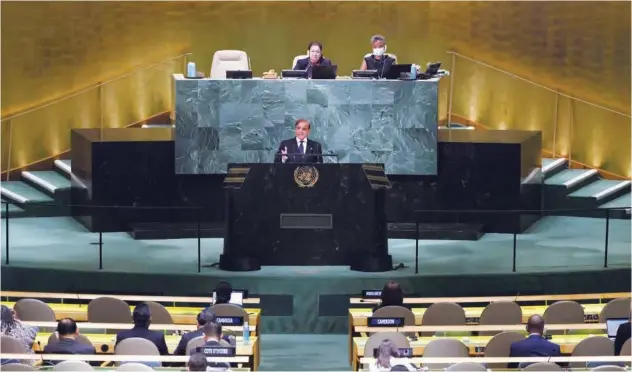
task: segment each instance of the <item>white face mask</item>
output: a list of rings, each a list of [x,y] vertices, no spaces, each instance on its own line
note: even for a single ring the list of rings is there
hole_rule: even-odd
[[[385,51],[385,47],[381,48],[377,48],[373,49],[373,55],[377,56],[381,56],[384,55]]]

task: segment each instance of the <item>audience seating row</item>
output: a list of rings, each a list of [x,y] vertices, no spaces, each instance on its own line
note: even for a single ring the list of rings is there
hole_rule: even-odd
[[[0,294],[7,302],[12,298],[20,299],[27,298],[59,300],[62,304],[64,300],[73,300],[73,302],[79,300],[86,303],[97,298],[104,297],[104,295],[94,294],[55,293],[33,292],[3,291]],[[147,302],[170,303],[174,308],[177,303],[197,303],[209,305],[211,301],[209,297],[194,297],[172,296],[155,296],[133,295],[107,295],[107,297],[113,297],[124,301],[137,302]],[[243,305],[260,305],[260,299],[255,297],[253,298],[243,298]]]
[[[457,337],[422,337],[412,341],[403,334],[396,332],[382,332],[374,334],[369,338],[354,338],[353,363],[354,371],[358,366],[358,362],[363,363],[364,356],[371,356],[374,350],[385,340],[390,340],[398,348],[406,349],[413,348],[413,356],[422,356],[426,358],[434,358],[445,357],[454,358],[483,357],[508,358],[511,344],[524,339],[524,335],[516,332],[503,332],[493,336]],[[551,341],[560,345],[562,354],[568,354],[572,356],[612,356],[613,350],[613,341],[606,337],[600,336],[587,337],[580,335],[568,335],[564,336],[553,336]],[[630,356],[630,339],[624,346],[625,354]],[[503,364],[492,363],[489,368],[506,368]],[[571,367],[580,367],[578,364]]]
[[[515,302],[503,301],[491,303],[484,308],[464,308],[456,303],[442,301],[431,305],[427,308],[411,308],[410,315],[406,314],[406,325],[437,325],[478,324],[518,324],[525,323],[529,316],[542,313],[548,324],[581,323],[588,321],[597,321],[604,322],[606,318],[619,317],[625,317],[629,316],[631,299],[629,298],[614,299],[604,304],[580,304],[574,301],[562,301],[556,302],[546,307],[522,307]],[[367,324],[367,317],[376,316],[370,309],[351,308],[349,312],[350,322],[354,326],[362,326]]]
[[[37,321],[52,322],[66,317],[71,318],[78,322],[108,323],[131,324],[133,306],[115,297],[99,297],[90,301],[87,306],[79,304],[48,304],[37,299],[26,298],[13,302],[2,302],[2,305],[14,308],[20,319],[26,321]],[[184,324],[195,325],[197,315],[202,307],[172,308],[167,308],[157,302],[145,302],[150,306],[152,314],[152,324]],[[243,317],[248,320],[250,324],[256,327],[261,313],[260,309],[244,309]]]

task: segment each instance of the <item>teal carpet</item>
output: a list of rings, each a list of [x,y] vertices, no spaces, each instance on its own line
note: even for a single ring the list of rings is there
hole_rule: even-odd
[[[260,371],[350,371],[351,367],[348,362],[348,352],[347,335],[290,334],[262,334]]]

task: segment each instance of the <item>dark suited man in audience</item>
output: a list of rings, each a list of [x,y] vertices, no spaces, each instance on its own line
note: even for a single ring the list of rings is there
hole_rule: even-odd
[[[58,341],[46,345],[44,349],[44,354],[84,354],[89,355],[96,354],[96,350],[93,346],[80,343],[75,339],[78,334],[78,330],[76,322],[72,319],[68,318],[64,318],[59,321],[57,327],[57,331]],[[52,361],[52,363],[57,363],[60,361]]]
[[[197,319],[198,329],[194,331],[188,332],[183,335],[182,336],[173,354],[176,355],[185,355],[188,342],[195,338],[204,336],[203,328],[206,323],[211,322],[215,322],[216,318],[215,314],[211,311],[207,309],[203,311],[198,314]]]
[[[275,162],[290,163],[322,163],[323,161],[322,156],[316,156],[318,155],[322,155],[322,147],[319,142],[308,139],[309,134],[311,130],[311,125],[307,119],[298,119],[295,123],[295,138],[282,141],[275,157]]]
[[[222,340],[222,325],[218,323],[212,322],[207,322],[203,328],[206,343],[205,343],[204,347],[230,347],[230,344],[224,340]],[[220,363],[212,362],[208,364],[210,368],[230,368],[230,363]]]
[[[526,328],[529,335],[526,339],[512,343],[510,349],[510,357],[554,357],[561,356],[560,347],[559,345],[547,340],[543,337],[545,322],[542,316],[536,314],[531,316],[528,320]],[[519,367],[518,363],[509,363],[508,368],[517,368]],[[520,363],[520,369],[529,364],[524,364]]]
[[[143,338],[148,340],[155,344],[161,355],[169,355],[168,350],[163,332],[157,331],[149,330],[149,326],[151,323],[151,316],[149,306],[144,303],[140,303],[135,308],[132,315],[134,326],[131,330],[123,331],[118,333],[116,339],[116,344],[128,338]]]

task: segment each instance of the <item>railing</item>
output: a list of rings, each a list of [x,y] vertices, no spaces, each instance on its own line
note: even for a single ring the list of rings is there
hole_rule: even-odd
[[[558,223],[559,231],[545,220],[535,222],[543,232],[532,226],[530,231],[520,235],[519,231],[503,234],[487,234],[478,241],[470,242],[459,242],[459,251],[466,244],[472,244],[469,248],[477,253],[469,257],[462,257],[469,265],[490,273],[526,272],[575,268],[588,268],[593,269],[619,267],[630,268],[630,220],[612,218],[614,214],[629,208],[553,210],[416,210],[414,245],[407,243],[406,254],[415,253],[414,273],[430,271],[436,264],[425,266],[420,261],[420,253],[429,249],[441,251],[440,256],[451,256],[445,250],[447,246],[419,238],[422,218],[443,215],[443,219],[466,221],[468,216],[475,214],[480,218],[519,219],[526,216],[541,216],[545,219],[553,219],[571,213],[589,213],[594,217],[604,216],[603,220],[595,218],[576,218]],[[97,258],[94,268],[104,269],[104,256],[109,252],[103,248],[110,244],[121,245],[121,233],[91,232],[79,232],[80,228],[64,231],[63,242],[58,242],[65,247],[58,251],[54,248],[55,240],[60,235],[57,229],[50,230],[39,223],[29,224],[21,222],[25,219],[13,218],[9,203],[3,201],[4,265],[10,265],[14,253],[20,256],[18,261],[23,262],[27,258],[44,263],[47,250],[52,257],[62,254],[64,249],[75,250],[79,245],[81,250],[73,253],[79,255],[85,254],[88,235],[93,241],[89,244],[98,246],[94,252]],[[195,239],[180,242],[190,245],[191,250],[178,251],[177,255],[191,255],[191,262],[196,261],[195,271],[201,273],[203,248],[213,243],[202,239],[202,220],[208,207],[156,207],[35,204],[40,211],[50,208],[70,212],[74,209],[80,216],[100,216],[116,218],[115,213],[133,213],[151,211],[152,216],[161,214],[176,215],[187,215],[195,234]],[[483,264],[472,262],[475,257],[480,257]],[[165,261],[163,265],[176,265],[176,263]],[[120,255],[116,260],[120,267]],[[188,270],[193,271],[192,264]],[[197,257],[193,258],[194,251]]]
[[[2,172],[6,172],[5,180],[9,180],[10,172],[46,159],[50,159],[70,150],[70,130],[76,128],[90,128],[99,129],[97,137],[102,139],[104,128],[121,128],[138,123],[146,119],[172,110],[172,87],[171,74],[183,72],[190,53],[183,53],[137,69],[125,74],[63,97],[16,114],[2,117],[0,127],[2,140],[0,157]]]
[[[451,58],[451,78],[447,106],[448,124],[456,117],[494,129],[539,130],[543,135],[543,150],[553,157],[565,157],[575,165],[595,168],[622,178],[630,178],[632,171],[630,160],[631,114],[578,98],[535,82],[484,62],[452,51],[447,51]]]

